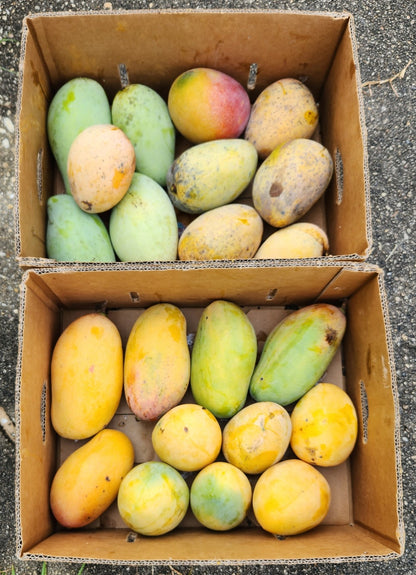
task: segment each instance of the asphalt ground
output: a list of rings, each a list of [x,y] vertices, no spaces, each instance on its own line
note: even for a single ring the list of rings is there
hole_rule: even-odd
[[[357,574],[379,575],[387,573],[413,575],[416,571],[415,515],[416,511],[416,400],[416,372],[415,353],[416,313],[414,295],[415,278],[415,216],[414,189],[416,180],[415,155],[416,66],[415,49],[415,2],[411,0],[330,0],[203,2],[125,1],[112,1],[113,8],[132,9],[157,8],[236,8],[341,11],[349,11],[354,16],[358,46],[368,137],[368,152],[370,175],[373,249],[367,261],[378,265],[384,270],[400,399],[401,432],[406,548],[402,557],[388,562],[379,562],[302,565],[185,567],[177,566],[131,567],[121,566],[85,565],[84,575],[137,573],[161,575],[207,575],[211,573],[265,575],[272,573],[300,575]],[[48,11],[73,11],[102,9],[105,2],[96,0],[85,1],[1,0],[0,5],[1,50],[0,77],[0,164],[1,168],[0,207],[0,346],[0,405],[14,423],[14,392],[18,321],[18,295],[21,273],[15,259],[13,206],[15,198],[14,152],[18,67],[22,18],[27,14]],[[17,560],[15,552],[14,462],[14,443],[3,428],[0,432],[0,573],[39,574],[43,571],[41,562]],[[81,566],[68,563],[48,563],[47,573],[66,575],[78,573]]]

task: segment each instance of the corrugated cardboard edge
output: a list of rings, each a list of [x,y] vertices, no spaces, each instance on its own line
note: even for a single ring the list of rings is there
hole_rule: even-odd
[[[204,9],[204,13],[218,14],[225,13],[271,13],[301,15],[312,15],[348,19],[348,25],[352,41],[353,59],[356,71],[357,89],[359,104],[361,137],[363,142],[365,194],[366,218],[366,235],[368,242],[368,246],[362,255],[358,254],[347,254],[340,256],[323,256],[343,261],[366,261],[372,250],[372,236],[370,190],[367,143],[368,142],[364,108],[364,100],[362,92],[359,59],[355,31],[354,17],[351,12],[313,11],[269,9],[259,9],[249,8],[245,9]],[[76,12],[63,11],[53,12],[41,12],[27,15],[23,20],[21,38],[21,48],[18,71],[18,83],[17,102],[15,120],[16,129],[15,146],[15,162],[14,166],[15,178],[15,198],[14,202],[15,236],[15,254],[21,254],[21,234],[19,216],[19,161],[20,143],[19,120],[21,110],[23,82],[23,71],[27,37],[29,31],[27,20],[45,17],[72,17],[80,15],[122,15],[138,13],[142,14],[149,13],[201,13],[201,10],[189,9],[155,9],[133,10],[120,9],[116,10],[82,11]],[[46,267],[53,267],[63,263],[44,258],[21,257],[17,257],[18,264],[23,270],[31,268]],[[119,269],[113,265],[110,269]],[[153,262],[156,267],[158,262]],[[73,265],[72,261],[69,265]]]
[[[383,312],[391,373],[391,385],[395,414],[394,435],[397,487],[398,527],[399,552],[393,552],[381,557],[377,555],[328,557],[323,560],[319,558],[241,561],[235,560],[221,560],[220,565],[259,565],[284,564],[288,565],[301,564],[314,564],[318,562],[333,563],[359,563],[371,561],[382,561],[399,558],[404,552],[405,544],[405,531],[403,515],[403,496],[400,433],[400,421],[399,398],[387,298],[384,283],[384,271],[377,266],[361,262],[355,262],[344,265],[340,273],[344,270],[360,272],[372,272],[377,274]],[[213,560],[171,561],[132,561],[102,560],[96,561],[89,558],[73,558],[27,553],[21,554],[22,545],[20,515],[20,500],[18,494],[18,490],[20,482],[20,462],[19,458],[21,419],[19,409],[16,409],[16,467],[15,500],[17,556],[23,559],[75,563],[82,562],[92,564],[127,565],[200,565],[218,565],[218,561]],[[16,405],[20,405],[20,376],[22,361],[24,322],[24,314],[26,294],[25,282],[31,270],[40,275],[51,273],[58,271],[65,273],[72,271],[81,271],[82,266],[77,266],[76,270],[67,267],[59,269],[28,270],[24,273],[20,287],[20,297],[18,339],[18,351],[16,369],[15,399]],[[320,266],[324,267],[333,265],[337,262],[321,262]],[[95,266],[96,271],[106,271],[106,266]],[[311,262],[303,262],[304,267],[315,267]],[[279,267],[294,267],[290,262]],[[132,269],[124,266],[120,269]]]

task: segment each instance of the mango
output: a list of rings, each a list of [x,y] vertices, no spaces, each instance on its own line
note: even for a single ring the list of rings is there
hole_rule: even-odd
[[[172,202],[176,208],[184,212],[198,214],[231,202],[237,198],[251,182],[257,167],[257,154],[253,145],[242,139],[220,139],[199,144],[189,148],[177,157],[170,167],[167,174],[167,191]]]
[[[130,332],[126,346],[124,366],[124,389],[127,402],[130,408],[139,420],[154,420],[158,418],[181,401],[188,387],[190,375],[190,354],[187,341],[186,326],[186,320],[181,310],[172,304],[166,303],[160,303],[147,308],[136,320]]]
[[[318,383],[303,396],[296,404],[291,414],[293,431],[291,439],[291,447],[296,456],[310,464],[325,467],[334,466],[344,462],[350,455],[355,445],[357,437],[358,424],[356,411],[351,399],[345,391],[333,383]]]
[[[260,477],[254,487],[252,502],[254,514],[261,527],[266,531],[279,536],[290,536],[302,533],[312,529],[321,523],[325,517],[329,509],[331,498],[330,486],[324,476],[314,467],[303,461],[296,459],[288,459],[277,463],[265,471]]]
[[[222,300],[215,300],[204,309],[199,320],[191,355],[191,388],[195,401],[209,410],[218,418],[230,418],[242,408],[246,400],[249,386],[257,355],[257,339],[253,326],[242,309],[233,302]]]
[[[164,462],[148,461],[137,465],[125,476],[120,486],[117,501],[119,513],[128,527],[138,533],[147,536],[158,536],[173,530],[183,520],[189,505],[189,489],[185,481],[178,471]]]
[[[252,106],[250,117],[246,127],[245,138],[255,146],[260,158],[265,159],[277,146],[297,138],[311,138],[318,124],[319,116],[318,109],[312,93],[305,84],[294,78],[284,78],[274,82],[266,87],[259,95]]]
[[[192,482],[190,492],[190,504],[193,514],[200,523],[209,529],[217,531],[228,531],[238,526],[245,518],[251,505],[252,491],[251,485],[246,475],[236,467],[226,462],[217,461],[210,464],[200,471]]]
[[[256,259],[301,258],[309,258],[320,257],[326,254],[329,249],[329,243],[328,238],[324,230],[320,227],[312,223],[306,222],[297,222],[278,230],[273,233],[262,243],[254,256]]]
[[[164,189],[155,180],[143,174],[134,173],[129,189],[123,198],[111,211],[109,225],[109,232],[112,244],[117,255],[121,261],[164,261],[177,259],[178,231],[178,225],[175,210]]]
[[[174,80],[170,88],[168,96],[168,108],[172,119],[179,132],[187,139],[194,144],[226,138],[238,138],[244,130],[249,118],[251,106],[248,94],[241,84],[227,74],[218,70],[210,68],[199,67],[185,71]]]
[[[346,327],[346,318],[344,312],[339,308],[331,304],[323,303],[309,305],[291,313],[278,323],[268,335],[250,382],[250,395],[257,401],[273,401],[283,406],[287,405],[296,401],[318,382],[329,365],[341,343]]]
[[[264,220],[273,226],[279,228],[287,226],[298,220],[305,215],[324,193],[332,177],[333,169],[333,162],[328,150],[321,144],[312,140],[304,139],[296,139],[279,146],[266,158],[257,171],[253,180],[252,195],[254,206]]]
[[[51,418],[54,429],[60,436],[71,439],[84,439],[92,436],[105,427],[114,416],[121,398],[123,387],[123,354],[121,336],[115,324],[102,313],[88,313],[71,322],[60,335],[54,347],[51,362]]]
[[[48,257],[60,261],[83,262],[114,262],[116,258],[107,229],[98,214],[89,214],[80,209],[73,198],[67,194],[58,194],[50,197],[47,202],[46,252]]]
[[[212,209],[198,216],[185,228],[180,237],[178,245],[178,255],[180,260],[205,260],[228,259],[247,259],[253,257],[261,242],[263,231],[263,221],[255,209],[248,205],[233,203]]]
[[[152,444],[156,453],[161,460],[181,471],[198,471],[215,460],[220,452],[222,440],[222,432],[218,421],[210,411],[200,405],[189,403],[185,403],[173,407],[158,420],[152,432]]]
[[[154,89],[142,84],[131,84],[116,94],[112,103],[111,111],[113,124],[119,127],[127,136],[134,146],[136,161],[136,171],[150,177],[162,186],[166,186],[166,173],[174,159],[176,134],[174,126],[170,117],[167,105],[163,98]]]
[[[291,436],[292,426],[290,416],[285,408],[273,402],[264,402],[260,401],[246,406],[234,415],[227,423],[224,428],[222,450],[226,460],[247,474],[259,474],[282,459],[288,449]]]
[[[49,143],[64,182],[66,192],[71,194],[67,171],[67,161],[70,148],[74,140],[80,132],[91,125],[111,123],[111,108],[106,94],[103,88],[97,81],[90,78],[79,77],[67,81],[54,95],[48,109],[47,122],[47,130]]]
[[[96,434],[93,438],[70,454],[57,471],[52,482],[50,492],[50,503],[52,512],[59,523],[66,528],[79,528],[89,524],[100,516],[115,500],[122,480],[132,468],[134,463],[134,449],[130,440],[122,431],[105,429]]]
[[[98,124],[85,129],[76,137],[71,146],[68,155],[67,171],[71,194],[80,208],[89,213],[99,213],[109,210],[121,200],[129,188],[135,169],[135,155],[133,146],[122,130],[110,124]]]

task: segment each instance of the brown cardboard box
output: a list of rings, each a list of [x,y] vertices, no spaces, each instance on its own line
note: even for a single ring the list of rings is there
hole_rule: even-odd
[[[319,266],[307,263],[256,268],[219,267],[155,270],[111,270],[105,267],[72,271],[64,268],[25,271],[22,284],[16,390],[17,440],[16,517],[19,555],[27,559],[147,565],[154,564],[244,564],[361,561],[395,558],[404,552],[400,458],[398,400],[387,307],[381,271],[373,266],[355,262],[333,263],[326,261]],[[48,498],[51,480],[59,464],[75,446],[73,442],[60,440],[52,429],[50,419],[50,364],[53,347],[64,327],[77,316],[98,309],[106,311],[119,327],[124,344],[134,319],[146,307],[164,300],[181,307],[187,317],[189,334],[194,332],[202,309],[214,299],[227,299],[243,307],[255,326],[260,346],[279,317],[297,306],[323,301],[346,306],[347,328],[342,347],[323,377],[345,388],[356,406],[359,422],[357,445],[348,461],[337,468],[325,470],[333,495],[329,514],[321,525],[305,534],[281,539],[263,531],[252,518],[231,532],[214,532],[201,527],[190,513],[177,529],[161,537],[135,536],[125,527],[114,505],[89,528],[71,531],[60,529],[51,515]],[[155,457],[148,439],[151,425],[137,422],[122,399],[119,409],[110,426],[123,429],[134,440],[137,462]]]
[[[324,196],[304,218],[322,226],[328,234],[330,246],[329,257],[350,260],[367,258],[371,247],[371,236],[366,138],[357,51],[352,15],[344,13],[311,13],[279,11],[145,10],[137,11],[37,14],[25,18],[23,26],[17,121],[16,253],[22,268],[60,265],[46,258],[45,247],[47,198],[59,190],[59,179],[47,141],[46,120],[49,103],[59,87],[71,78],[85,76],[99,80],[111,101],[126,79],[120,72],[127,70],[129,83],[145,83],[166,98],[169,87],[176,76],[187,69],[197,66],[213,67],[231,75],[248,88],[252,101],[270,83],[284,77],[295,77],[305,82],[319,103],[320,125],[316,135],[329,150],[335,163],[334,177]],[[170,266],[187,268],[192,264],[175,262]],[[257,76],[250,76],[251,64],[257,65]],[[148,264],[136,264],[140,269]],[[266,227],[265,235],[272,231]]]

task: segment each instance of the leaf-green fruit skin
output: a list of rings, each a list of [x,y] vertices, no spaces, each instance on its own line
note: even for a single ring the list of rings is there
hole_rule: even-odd
[[[66,192],[70,194],[70,189],[67,172],[67,160],[69,151],[73,141],[85,128],[97,124],[111,124],[111,108],[106,94],[103,88],[95,79],[81,77],[69,80],[55,94],[49,106],[47,120],[47,128],[49,143],[64,182]]]
[[[165,191],[158,183],[148,176],[136,172],[133,176],[131,184],[129,189],[123,198],[111,211],[109,227],[110,236],[115,252],[121,261],[165,261],[176,260],[177,256],[178,234],[178,226],[175,210]]]
[[[194,398],[197,403],[208,409],[218,418],[230,418],[242,408],[246,400],[251,376],[253,371],[257,355],[257,340],[254,328],[242,309],[232,302],[221,300],[216,300],[205,308],[200,318],[192,350],[191,361],[191,387]]]
[[[255,401],[273,401],[283,406],[288,405],[296,401],[318,382],[331,362],[342,340],[346,326],[346,320],[344,312],[339,308],[330,304],[322,303],[304,307],[290,314],[277,325],[268,336],[250,382],[250,394]]]
[[[242,139],[222,139],[205,142],[191,147],[184,151],[172,164],[167,174],[167,190],[173,204],[180,210],[187,213],[201,213],[232,202],[240,195],[249,184],[255,173],[257,166],[258,158],[256,148],[249,142]]]
[[[114,262],[116,258],[113,250],[108,232],[101,218],[96,214],[88,214],[79,208],[72,196],[65,194],[61,194],[49,197],[47,205],[48,217],[46,239],[46,248],[48,257],[60,261],[95,262]]]
[[[152,178],[162,186],[166,186],[166,175],[169,168],[174,159],[176,134],[174,126],[169,114],[167,104],[159,94],[149,87],[141,84],[132,84],[117,93],[113,101],[111,110],[113,124],[122,129],[132,143],[136,153],[136,171]]]

